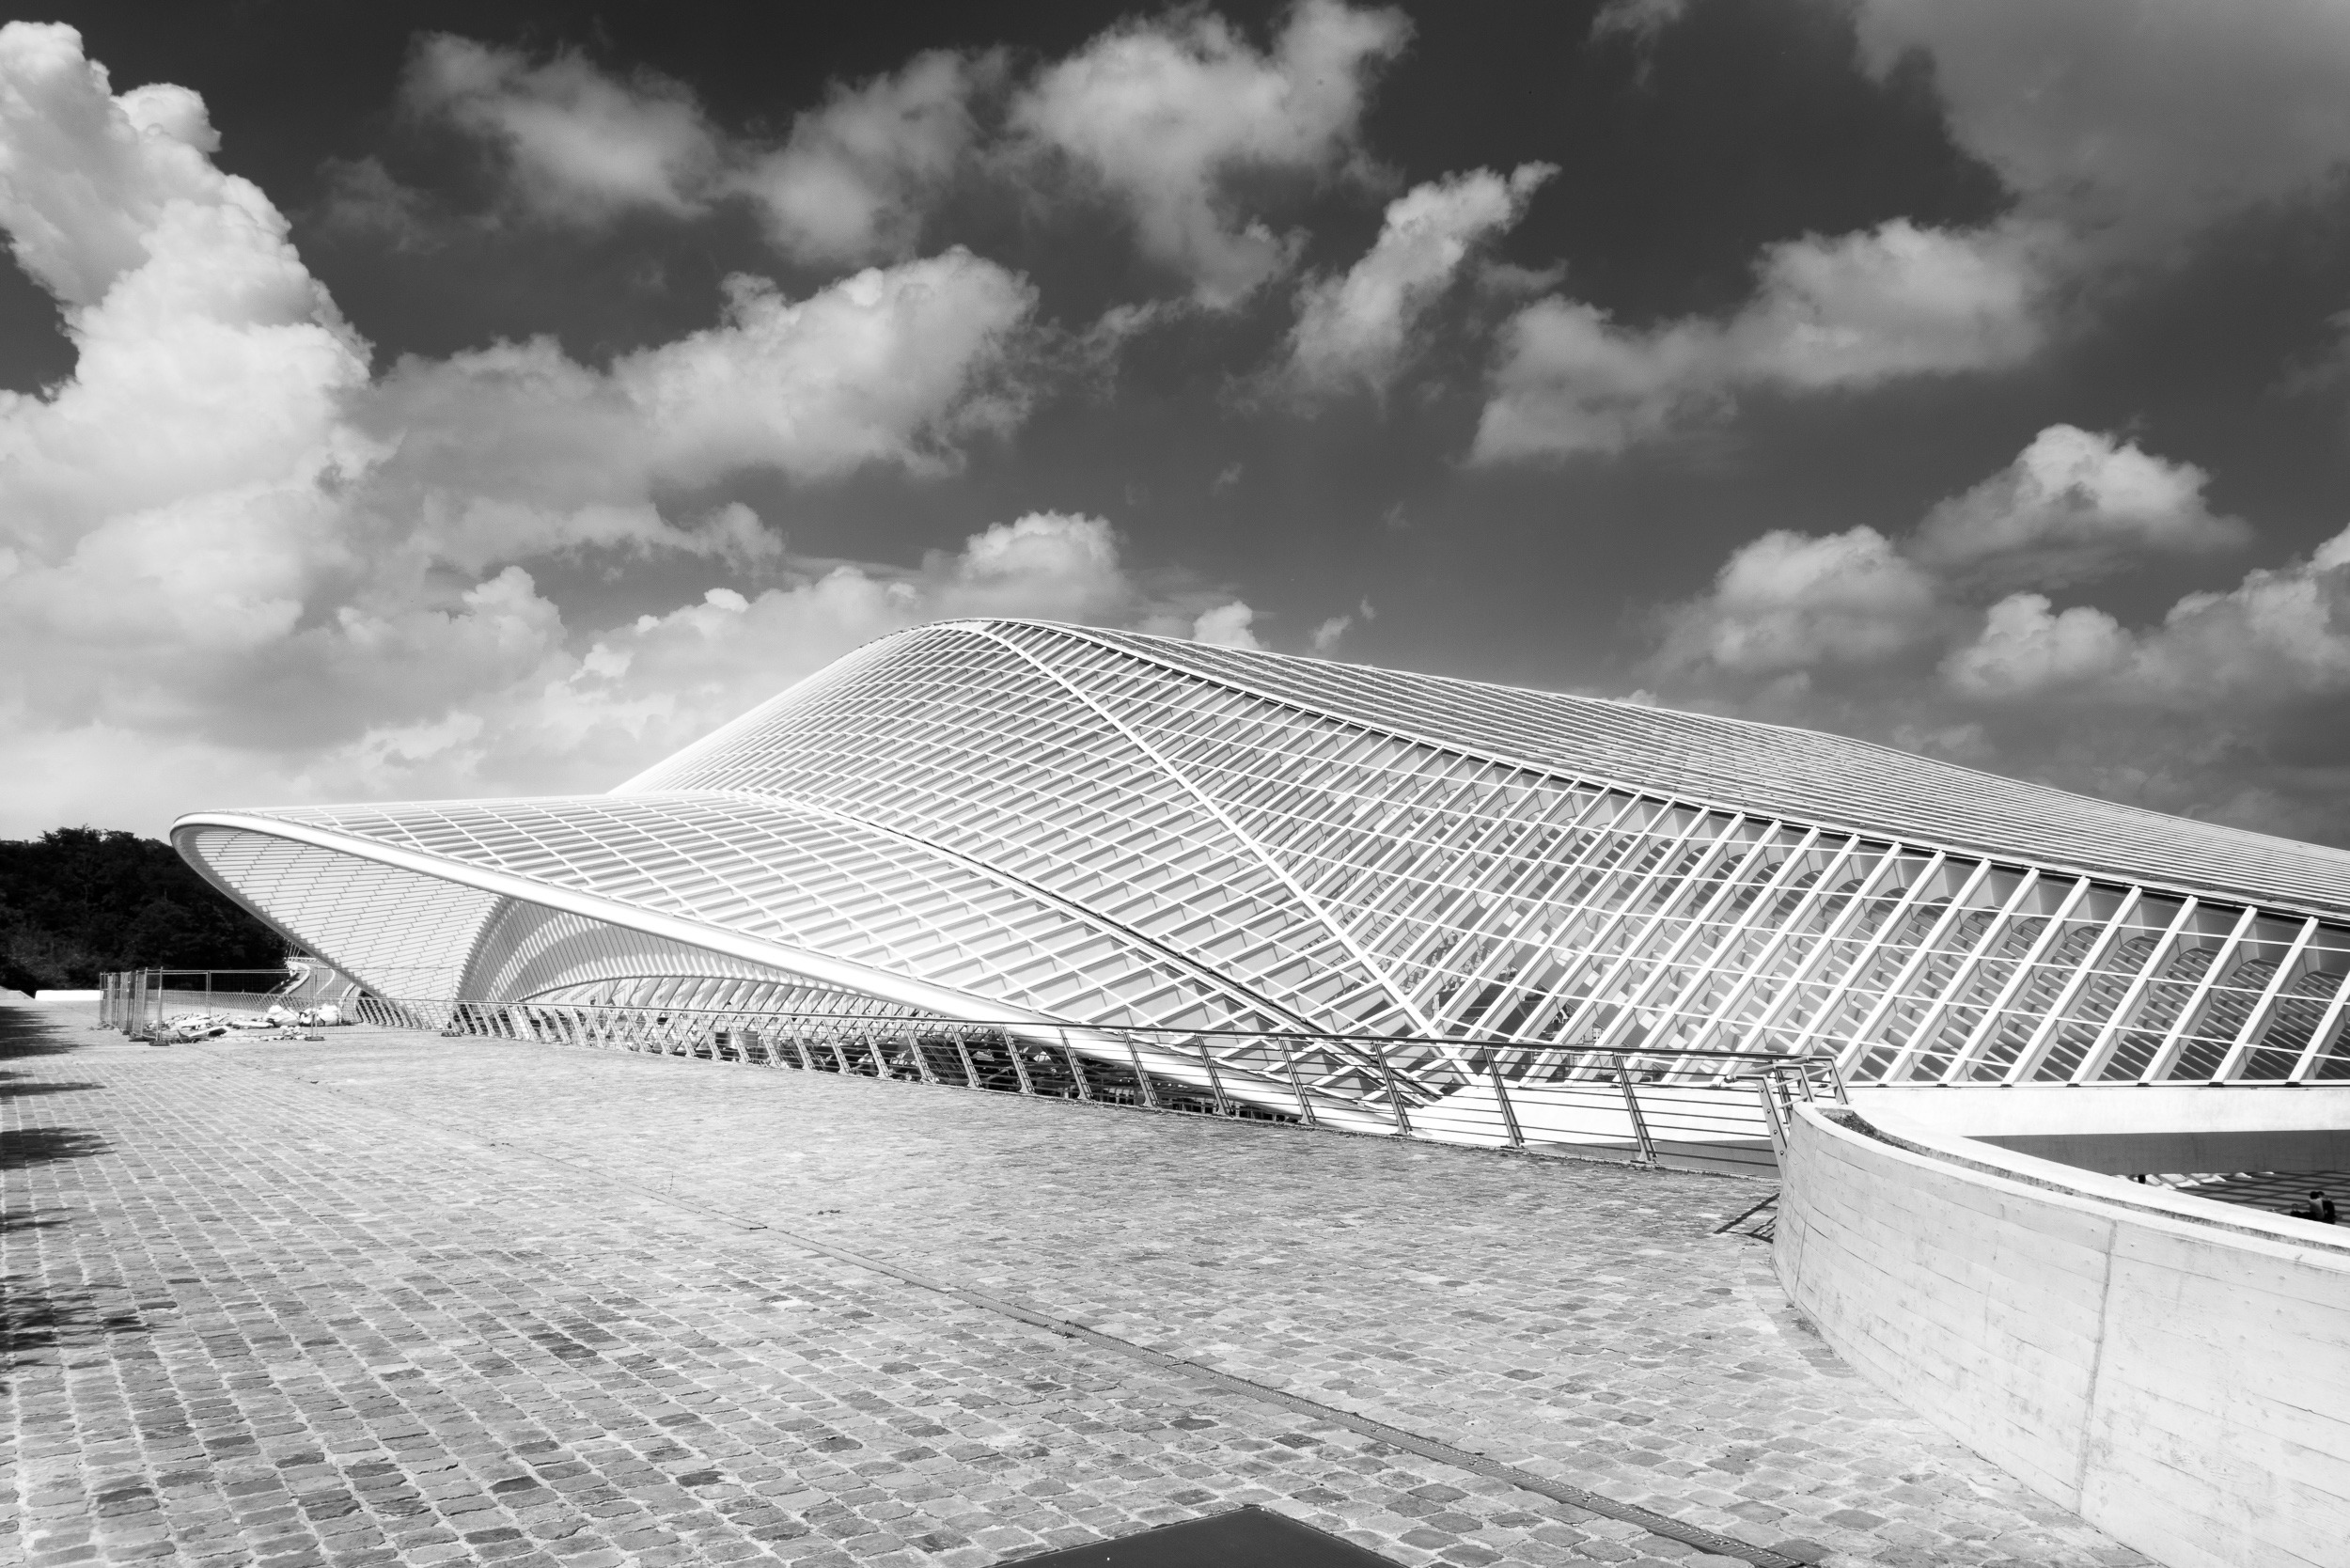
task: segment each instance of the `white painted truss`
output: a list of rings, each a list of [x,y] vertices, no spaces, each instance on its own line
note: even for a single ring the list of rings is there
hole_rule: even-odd
[[[1292,1108],[1309,1096],[1342,1124],[1348,1105],[1466,1104],[1615,1072],[1600,1053],[1638,1051],[1651,1081],[1716,1073],[1694,1050],[1832,1054],[1853,1084],[2048,1085],[2350,1080],[2350,854],[2111,805],[1832,736],[1695,714],[1059,625],[996,619],[937,624],[875,641],[605,796],[191,814],[174,829],[180,852],[215,883],[383,997],[988,1020],[1051,1034],[1075,1051]]]

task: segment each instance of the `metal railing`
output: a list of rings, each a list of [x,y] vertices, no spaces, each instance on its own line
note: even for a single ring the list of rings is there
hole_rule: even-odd
[[[466,1038],[528,1041],[705,1059],[760,1068],[848,1075],[1547,1154],[1752,1176],[1775,1174],[1791,1106],[1799,1100],[1844,1099],[1833,1058],[1732,1050],[1645,1052],[1636,1047],[1538,1049],[1505,1043],[1417,1037],[1051,1026],[1039,1023],[562,1003],[441,1001],[365,996],[354,1005],[359,1021]]]
[[[180,969],[150,968],[103,973],[101,978],[98,1025],[133,1037],[152,1031],[176,1013],[192,1012],[261,1014],[273,1006],[307,1006],[306,991],[319,985],[318,972],[291,974],[282,966],[269,969]]]

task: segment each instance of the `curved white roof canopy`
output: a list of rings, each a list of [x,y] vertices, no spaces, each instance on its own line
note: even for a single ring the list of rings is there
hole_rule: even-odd
[[[2350,854],[2115,806],[1831,736],[1696,714],[1042,623],[972,620],[921,628],[873,642],[605,796],[191,815],[174,839],[205,874],[383,995],[508,1001],[660,975],[773,980],[948,1016],[1183,1029],[1308,1029],[1508,1043],[1511,1076],[1566,1072],[1574,1046],[1834,1048],[1863,1081],[1977,1083],[2267,1080],[2350,1075],[2339,1041],[2350,949]],[[1405,1065],[1439,1091],[1480,1047],[1431,1045]]]

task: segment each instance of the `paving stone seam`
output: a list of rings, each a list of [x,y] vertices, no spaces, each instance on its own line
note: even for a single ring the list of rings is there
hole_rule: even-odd
[[[977,1290],[956,1285],[857,1251],[670,1193],[628,1188],[633,1198],[697,1214],[974,1306],[1161,1370],[1181,1372],[1239,1396],[1323,1419],[1428,1459],[1489,1478],[1579,1510],[1626,1523],[1704,1552],[1743,1560],[1760,1568],[1810,1568],[1812,1561],[1696,1526],[1646,1508],[1541,1476],[1429,1437],[1250,1380]],[[624,1185],[593,1167],[485,1135],[461,1123],[445,1122],[304,1074],[280,1073],[198,1048],[195,1054],[257,1075],[282,1079],[290,1076],[325,1092],[463,1140],[509,1152],[614,1187]]]

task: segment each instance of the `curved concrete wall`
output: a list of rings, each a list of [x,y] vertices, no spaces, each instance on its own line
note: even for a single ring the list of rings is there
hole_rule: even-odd
[[[1788,1128],[1775,1257],[1786,1291],[1841,1355],[1939,1427],[2115,1537],[2173,1568],[2263,1564],[2350,1565],[2350,1234],[2240,1210],[2194,1218],[2206,1204],[1987,1146],[1872,1127],[1856,1113],[1803,1106]]]

